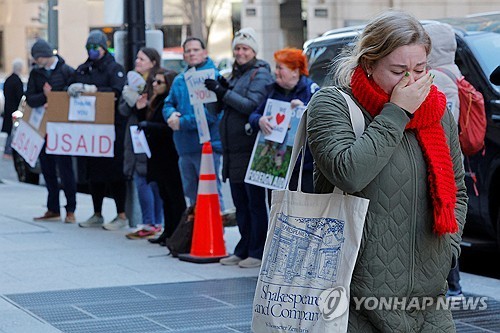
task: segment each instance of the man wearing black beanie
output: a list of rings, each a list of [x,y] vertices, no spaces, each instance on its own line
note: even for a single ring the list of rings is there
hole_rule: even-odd
[[[38,39],[32,46],[31,53],[35,63],[34,67],[31,71],[29,76],[26,93],[26,102],[32,108],[46,108],[47,100],[47,94],[51,91],[63,91],[67,90],[69,80],[74,73],[74,69],[65,63],[64,59],[55,53],[51,45],[42,39]],[[48,192],[47,205],[47,210],[42,216],[33,218],[36,221],[57,221],[61,219],[60,214],[58,171],[62,182],[66,199],[66,212],[65,223],[76,223],[74,214],[76,207],[76,182],[72,164],[72,156],[54,155],[46,154],[43,146],[40,156],[40,161],[43,174]]]

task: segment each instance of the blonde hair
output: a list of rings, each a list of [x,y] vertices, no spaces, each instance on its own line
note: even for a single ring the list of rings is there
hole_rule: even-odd
[[[341,87],[349,87],[353,71],[359,65],[366,71],[367,65],[374,64],[391,53],[399,47],[413,44],[424,45],[428,56],[431,49],[431,41],[428,35],[418,20],[414,17],[406,12],[394,10],[389,10],[379,15],[370,21],[359,36],[354,47],[346,50],[339,55],[333,62],[332,72],[330,74],[332,83]]]

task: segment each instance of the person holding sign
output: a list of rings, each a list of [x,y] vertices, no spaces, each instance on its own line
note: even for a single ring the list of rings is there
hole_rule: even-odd
[[[163,109],[163,116],[168,125],[174,132],[173,136],[176,148],[179,155],[179,166],[181,173],[184,192],[191,206],[195,204],[197,198],[202,148],[199,137],[206,137],[200,131],[191,98],[186,80],[193,77],[195,72],[207,70],[213,71],[215,78],[220,75],[213,61],[209,58],[203,41],[195,37],[189,37],[183,43],[184,59],[188,66],[185,71],[176,76],[165,102]],[[204,112],[209,131],[210,140],[213,148],[214,164],[218,174],[222,152],[219,131],[220,118],[216,111],[216,103],[200,104]],[[224,210],[221,188],[221,182],[218,176],[217,181],[221,210]],[[200,83],[198,78],[197,82],[189,81],[199,87]],[[203,86],[203,80],[200,85]]]
[[[232,256],[219,260],[222,265],[238,265],[243,268],[260,267],[267,230],[268,217],[265,188],[245,183],[244,179],[257,133],[251,131],[247,126],[249,116],[264,100],[267,93],[266,86],[272,83],[269,63],[256,58],[258,47],[255,30],[251,28],[244,28],[236,33],[232,45],[235,61],[229,81],[221,80],[206,80],[205,84],[208,89],[215,92],[219,101],[223,103],[223,117],[221,123],[221,135],[224,153],[223,158],[223,179],[229,179],[232,197],[235,205],[237,222],[241,237]]]
[[[39,111],[42,115],[40,121],[46,109],[47,95],[50,91],[65,91],[68,87],[69,81],[74,72],[73,68],[65,63],[64,59],[60,56],[55,54],[52,46],[42,39],[38,39],[32,46],[31,53],[35,63],[35,67],[31,70],[28,81],[26,93],[26,102],[33,109],[32,113]],[[48,192],[47,203],[47,211],[41,216],[33,218],[36,221],[56,221],[60,220],[60,208],[59,195],[60,189],[58,175],[61,179],[66,200],[66,216],[64,221],[67,223],[75,223],[76,221],[74,213],[76,208],[76,180],[73,169],[72,157],[67,155],[57,155],[45,154],[45,144],[40,153],[40,163],[46,186]]]
[[[138,153],[133,150],[133,140],[130,127],[136,125],[141,121],[145,120],[149,102],[153,96],[153,83],[156,73],[160,70],[161,56],[155,48],[143,47],[138,52],[136,58],[134,71],[127,73],[127,85],[124,86],[119,104],[119,112],[128,119],[124,145],[124,173],[126,177],[133,180],[136,187],[142,214],[142,228],[126,235],[128,238],[137,239],[152,236],[161,231],[163,220],[163,215],[162,202],[157,183],[153,181],[148,182],[147,177],[147,166],[149,162],[146,153]]]
[[[276,79],[274,84],[268,86],[268,92],[267,99],[271,99],[290,102],[290,111],[292,111],[298,106],[302,106],[307,105],[314,93],[319,90],[319,86],[308,77],[308,70],[307,59],[302,50],[291,48],[285,48],[274,53],[274,59],[276,63],[275,72]],[[267,135],[272,133],[273,129],[270,116],[263,115],[266,105],[266,100],[249,116],[249,121],[252,127],[256,131],[261,130],[263,134]],[[314,193],[313,180],[313,159],[309,149],[306,150],[302,184],[302,191],[310,193]],[[274,159],[276,166],[281,166],[283,162],[283,158],[287,143],[286,139],[280,144],[272,150],[275,154]],[[295,167],[289,184],[291,190],[295,190],[297,187],[300,163],[300,158]],[[263,154],[268,153],[267,145]]]
[[[115,230],[129,225],[125,212],[126,190],[126,182],[123,172],[123,150],[126,118],[117,111],[118,103],[115,103],[115,110],[106,110],[114,114],[115,137],[114,146],[114,157],[82,157],[81,161],[86,165],[87,176],[94,209],[94,214],[84,222],[78,223],[81,228],[94,227],[101,227],[107,230]],[[113,92],[119,101],[126,80],[123,67],[115,61],[114,57],[107,51],[107,36],[100,30],[92,30],[89,35],[85,46],[88,54],[88,59],[78,67],[68,89],[68,94],[73,98],[83,92]],[[117,215],[111,222],[104,224],[104,219],[102,215],[102,204],[107,191],[111,192],[117,209]]]

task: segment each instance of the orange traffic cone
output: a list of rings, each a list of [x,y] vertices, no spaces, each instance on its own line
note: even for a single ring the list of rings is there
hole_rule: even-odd
[[[217,177],[215,172],[212,147],[210,141],[203,144],[198,191],[195,212],[194,226],[192,239],[191,250],[189,254],[179,254],[179,260],[200,263],[208,263],[217,262],[222,258],[227,256],[223,236],[223,228],[221,216],[219,198],[217,188]]]

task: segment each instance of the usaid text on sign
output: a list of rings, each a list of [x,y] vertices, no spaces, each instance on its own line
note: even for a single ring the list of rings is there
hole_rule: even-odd
[[[81,156],[114,157],[114,146],[115,136],[114,125],[93,124],[57,123],[48,122],[47,125],[47,131],[46,154],[66,155]]]

